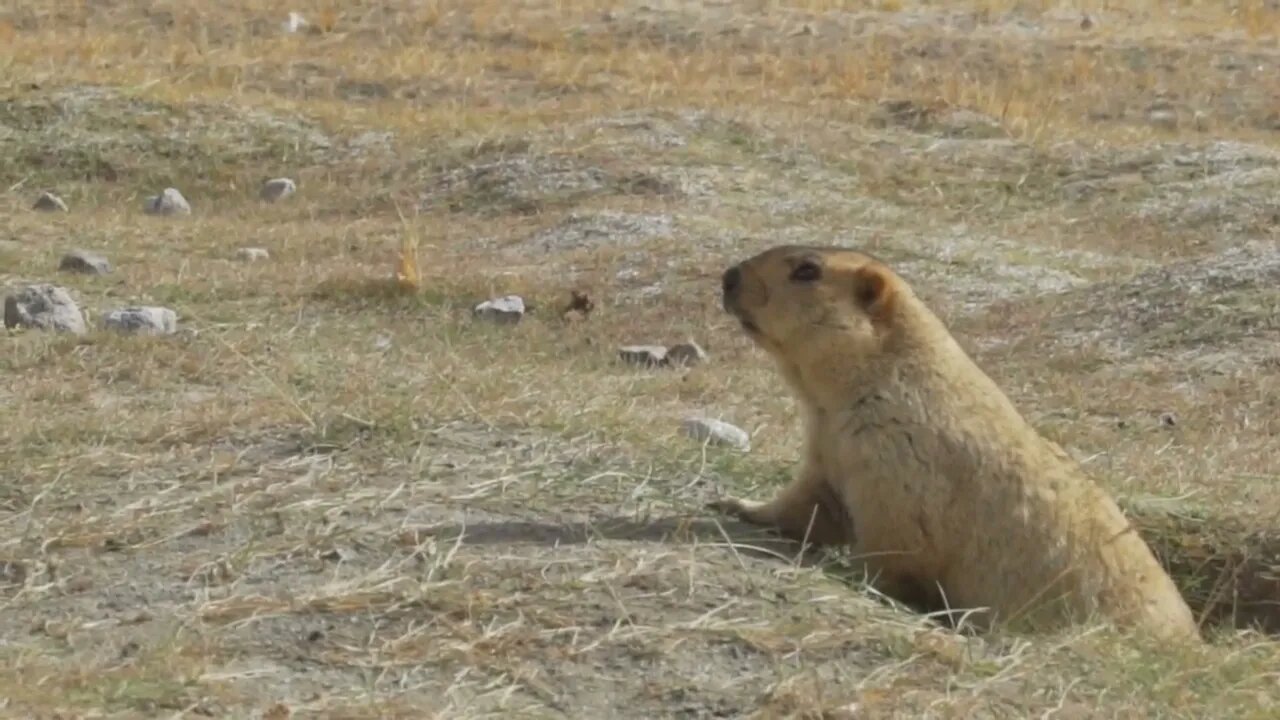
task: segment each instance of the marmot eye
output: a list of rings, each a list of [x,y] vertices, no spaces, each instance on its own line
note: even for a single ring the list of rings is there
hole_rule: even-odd
[[[818,265],[809,261],[805,261],[794,268],[790,277],[792,281],[799,282],[813,282],[820,278],[821,272]]]

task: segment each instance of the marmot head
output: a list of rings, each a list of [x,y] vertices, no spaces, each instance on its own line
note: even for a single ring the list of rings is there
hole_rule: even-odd
[[[868,255],[848,249],[830,247],[778,246],[760,253],[728,269],[722,276],[723,307],[740,321],[744,329],[756,343],[776,357],[801,369],[816,363],[828,364],[837,357],[847,360],[874,356],[880,351],[893,324],[893,311],[906,287],[886,265]]]

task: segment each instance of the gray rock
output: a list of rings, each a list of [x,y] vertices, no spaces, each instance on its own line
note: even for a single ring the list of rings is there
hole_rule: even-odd
[[[59,264],[59,270],[80,273],[96,275],[102,275],[110,273],[112,269],[110,262],[103,255],[83,250],[75,250],[64,255]]]
[[[130,334],[159,335],[168,335],[176,332],[177,317],[175,311],[168,308],[153,306],[133,306],[113,310],[105,314],[102,319],[102,328]]]
[[[191,207],[185,198],[177,189],[170,187],[163,190],[160,195],[147,197],[144,203],[144,213],[161,216],[182,215],[187,215],[191,213]]]
[[[32,207],[35,211],[50,212],[68,212],[68,208],[64,201],[59,197],[51,192],[46,191],[39,196]]]
[[[514,323],[519,321],[526,311],[525,303],[521,297],[516,295],[509,295],[482,302],[474,308],[473,313],[476,317],[507,323]]]
[[[33,284],[20,289],[6,297],[4,308],[4,322],[7,329],[20,327],[83,334],[88,331],[83,314],[66,289],[49,284]]]
[[[260,191],[260,198],[267,202],[275,202],[286,198],[292,195],[296,192],[296,184],[292,179],[286,178],[276,178],[265,181]]]
[[[255,262],[261,260],[266,260],[270,258],[268,250],[264,248],[254,247],[239,248],[236,252],[236,258],[246,262]]]
[[[670,346],[666,352],[666,359],[669,364],[690,366],[702,363],[708,358],[707,354],[696,342],[688,341]]]
[[[733,447],[747,452],[750,448],[750,439],[746,431],[726,422],[704,417],[688,417],[683,420],[681,427],[684,433],[695,440],[714,445]]]
[[[637,345],[619,347],[619,358],[626,363],[648,367],[655,367],[664,366],[667,362],[668,349],[664,346],[658,345]]]

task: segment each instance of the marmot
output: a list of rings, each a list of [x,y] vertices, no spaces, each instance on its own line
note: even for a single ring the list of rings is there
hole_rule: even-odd
[[[774,357],[803,412],[807,442],[799,474],[769,503],[728,497],[711,503],[712,508],[817,545],[850,543],[880,590],[907,602],[945,606],[979,627],[1047,629],[1096,618],[1151,631],[1159,637],[1201,639],[1196,621],[1174,583],[1111,497],[1090,479],[1059,445],[1041,436],[959,345],[942,322],[886,264],[863,252],[833,247],[776,246],[730,268],[722,276],[723,305],[758,346]]]

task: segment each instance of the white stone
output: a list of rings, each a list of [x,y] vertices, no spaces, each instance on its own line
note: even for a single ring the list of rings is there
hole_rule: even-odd
[[[700,442],[717,445],[733,447],[747,452],[750,448],[750,439],[746,431],[726,422],[704,417],[687,417],[682,422],[682,430],[688,436]]]
[[[667,347],[659,345],[635,345],[619,347],[619,358],[626,363],[648,367],[664,366],[667,361]]]
[[[526,310],[525,304],[522,298],[516,295],[509,295],[481,302],[472,310],[475,316],[500,322],[513,323],[518,322],[523,316]]]
[[[301,14],[295,11],[291,11],[288,15],[286,19],[281,25],[285,33],[296,33],[308,27],[309,24]]]
[[[268,250],[264,248],[256,247],[239,248],[236,252],[236,258],[246,262],[254,262],[262,260],[266,260],[270,258]]]
[[[153,215],[167,216],[179,214],[191,214],[191,208],[185,197],[176,189],[171,187],[163,190],[160,195],[147,197],[144,206],[144,212]]]
[[[690,341],[667,346],[657,345],[633,345],[619,347],[619,356],[622,361],[631,364],[648,367],[691,366],[707,360],[707,354],[696,342]]]

